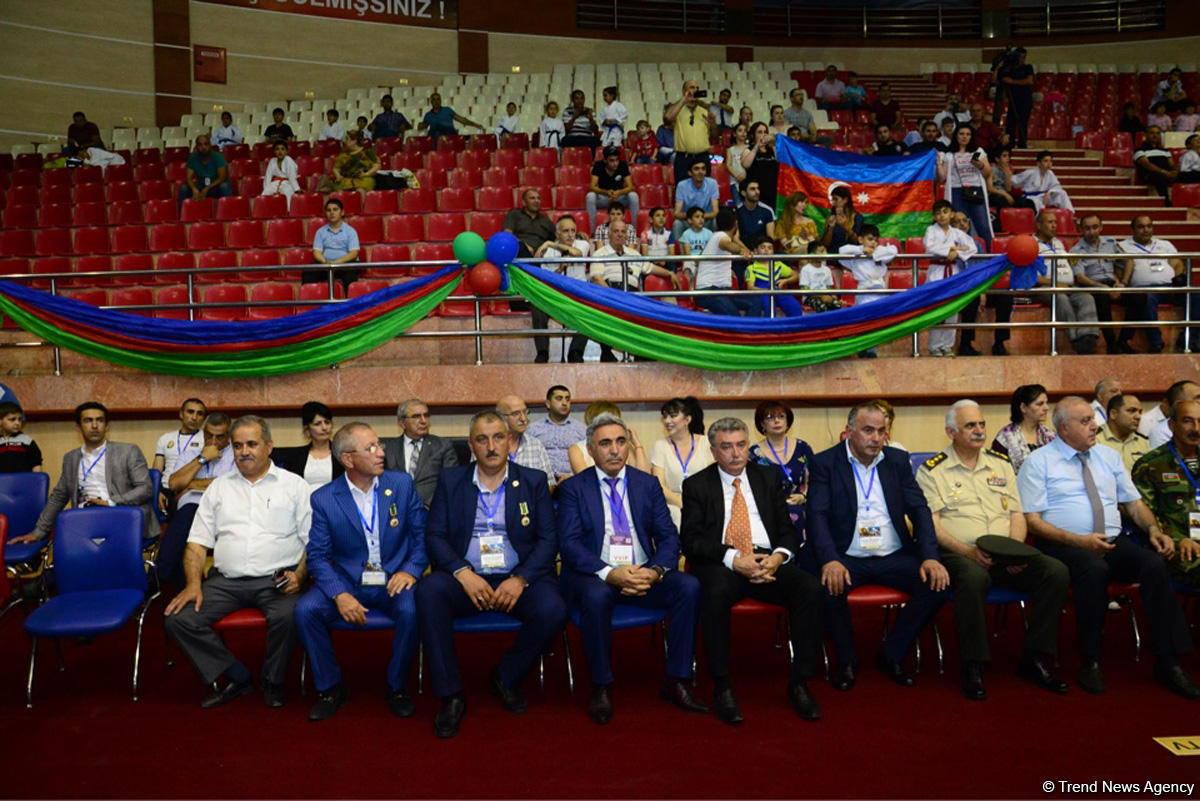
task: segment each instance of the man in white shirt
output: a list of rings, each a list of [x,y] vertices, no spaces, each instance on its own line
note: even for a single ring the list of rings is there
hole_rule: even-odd
[[[167,509],[167,482],[169,477],[179,463],[185,463],[198,455],[203,447],[204,440],[201,429],[207,414],[207,407],[201,399],[192,397],[185,400],[180,407],[179,417],[181,425],[179,429],[164,433],[157,441],[151,467],[160,471],[162,476],[163,488],[157,501],[160,509]]]
[[[573,215],[563,214],[555,222],[555,239],[545,241],[532,253],[535,259],[552,258],[556,255],[568,258],[583,258],[591,255],[592,246],[589,240],[578,236],[578,225]],[[548,262],[536,265],[579,280],[587,280],[588,264],[583,262]],[[587,338],[579,333],[572,337],[567,356],[568,362],[583,362]],[[549,335],[534,335],[535,363],[547,363],[549,359]],[[532,328],[537,329],[546,329],[550,319],[548,315],[535,307],[532,311]]]
[[[951,276],[965,269],[969,259],[977,254],[978,250],[976,243],[968,234],[950,224],[953,208],[948,200],[939,200],[934,203],[932,211],[934,223],[927,228],[923,238],[925,252],[937,257],[930,264],[927,273],[927,282],[931,283]],[[952,356],[956,334],[956,329],[935,328],[930,330],[928,336],[928,348],[932,356]],[[956,323],[959,317],[955,314],[946,319],[944,323]]]
[[[1138,432],[1149,437],[1156,427],[1163,423],[1169,418],[1172,401],[1172,397],[1176,397],[1180,394],[1186,394],[1187,387],[1191,384],[1190,391],[1195,392],[1196,388],[1192,380],[1183,380],[1174,383],[1166,391],[1159,404],[1144,412],[1138,426]]]
[[[527,406],[521,396],[509,394],[501,397],[496,404],[496,412],[504,418],[507,426],[509,438],[507,452],[509,460],[524,467],[539,470],[546,474],[549,488],[553,489],[557,482],[557,476],[553,469],[549,455],[542,443],[535,437],[527,434],[530,418]]]
[[[603,262],[596,261],[591,264],[590,277],[593,282],[615,289],[637,291],[639,287],[639,276],[652,274],[668,279],[674,289],[680,288],[680,281],[676,274],[659,265],[646,261],[622,262],[615,261]],[[614,219],[609,225],[609,242],[592,253],[594,258],[612,257],[643,257],[638,246],[628,243],[628,223],[620,219]],[[613,362],[618,361],[609,345],[601,343],[601,362]],[[569,349],[581,354],[586,344],[582,346],[573,341]]]
[[[1053,296],[1057,321],[1070,323],[1087,322],[1097,322],[1097,316],[1094,298],[1090,293],[1082,292],[1056,293]],[[1052,211],[1041,211],[1036,218],[1036,238],[1042,258],[1067,255],[1067,250],[1063,242],[1056,237],[1057,218]],[[1072,327],[1064,329],[1075,353],[1083,355],[1095,354],[1100,329],[1093,327]],[[1047,267],[1054,270],[1058,287],[1075,286],[1074,272],[1067,258],[1054,259],[1047,259]],[[1050,286],[1052,282],[1048,276],[1040,275],[1037,283],[1042,286]]]
[[[1178,250],[1169,241],[1153,237],[1153,221],[1149,215],[1137,215],[1132,222],[1132,236],[1118,243],[1118,250],[1122,253],[1143,257],[1124,260],[1118,267],[1121,279],[1128,287],[1169,287],[1183,279],[1184,262],[1174,255]],[[1127,323],[1136,321],[1157,322],[1160,297],[1157,293],[1132,293],[1124,299]],[[1149,353],[1160,353],[1165,347],[1159,326],[1153,325],[1142,329],[1147,337]],[[1122,353],[1135,353],[1129,342],[1137,329],[1125,328],[1121,331],[1118,346]],[[1195,316],[1200,307],[1196,301],[1199,296],[1192,294],[1192,320],[1199,319]],[[1193,328],[1192,343],[1193,347],[1199,344]]]
[[[330,139],[340,141],[344,140],[346,135],[345,129],[338,120],[340,115],[337,110],[330,108],[326,113],[327,125],[322,129],[318,138],[320,140]]]
[[[273,445],[268,424],[261,417],[246,415],[232,422],[231,437],[237,470],[216,478],[202,496],[189,537],[184,559],[185,588],[166,606],[166,629],[213,691],[201,703],[202,708],[214,708],[254,691],[252,674],[230,651],[210,626],[230,613],[246,608],[257,608],[265,615],[268,630],[262,678],[264,702],[270,707],[281,707],[285,701],[283,682],[288,661],[297,641],[293,619],[294,607],[306,579],[305,552],[311,520],[308,483],[301,477],[275,466],[269,457]],[[203,570],[209,549],[213,549],[213,570],[202,584]],[[224,688],[215,684],[223,673],[228,678]]]
[[[1097,426],[1103,426],[1107,421],[1107,408],[1109,400],[1123,392],[1121,381],[1116,377],[1108,377],[1101,379],[1094,387],[1094,399],[1090,404],[1094,412]]]
[[[729,289],[729,294],[720,294],[697,296],[695,300],[697,306],[714,314],[755,317],[763,315],[762,304],[758,297],[739,293],[733,290],[732,260],[702,260],[684,267],[686,273],[694,271],[694,285],[697,290],[712,289]],[[725,207],[718,210],[715,221],[717,231],[710,237],[701,254],[705,256],[736,255],[749,259],[753,255],[738,238],[738,225],[736,213],[732,209]]]
[[[1178,403],[1200,401],[1200,385],[1190,380],[1182,380],[1174,384],[1168,389],[1163,402],[1165,410],[1160,406],[1155,410],[1162,414],[1164,418],[1151,426],[1147,434],[1150,449],[1161,447],[1173,437],[1169,424],[1171,413]]]

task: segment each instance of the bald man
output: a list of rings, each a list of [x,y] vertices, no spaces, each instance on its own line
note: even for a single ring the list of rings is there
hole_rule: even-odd
[[[527,432],[530,421],[529,412],[525,401],[516,395],[505,395],[497,401],[496,410],[505,420],[509,432],[508,455],[509,461],[524,467],[540,470],[546,474],[549,487],[553,490],[557,481],[548,452],[542,443],[535,437]]]

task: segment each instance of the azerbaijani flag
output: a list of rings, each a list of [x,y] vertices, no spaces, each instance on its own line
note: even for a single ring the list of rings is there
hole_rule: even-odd
[[[779,165],[777,211],[782,209],[786,197],[797,190],[806,194],[808,201],[806,214],[817,222],[822,232],[831,208],[831,192],[835,187],[844,186],[849,189],[855,210],[863,215],[864,221],[878,226],[881,236],[903,240],[908,237],[921,237],[932,222],[932,206],[935,200],[936,152],[931,150],[915,155],[884,157],[837,151],[796,142],[776,134],[776,152]]]

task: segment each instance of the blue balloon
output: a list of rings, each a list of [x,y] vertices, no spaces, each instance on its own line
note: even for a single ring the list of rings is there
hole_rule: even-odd
[[[511,263],[517,255],[519,248],[519,240],[511,233],[502,231],[493,235],[487,240],[486,251],[487,260],[498,267],[502,267]]]

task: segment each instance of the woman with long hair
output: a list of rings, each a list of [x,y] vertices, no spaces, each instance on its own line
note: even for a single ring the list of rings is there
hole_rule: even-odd
[[[984,240],[985,250],[990,249],[992,236],[987,191],[993,172],[986,153],[975,141],[974,131],[968,123],[960,123],[954,130],[948,152],[940,155],[937,170],[939,180],[944,182],[945,191],[944,198],[950,202],[954,210],[966,214],[971,222],[972,234]]]
[[[775,234],[785,252],[792,254],[808,254],[808,244],[820,238],[816,222],[806,215],[807,197],[804,192],[795,191],[786,198],[775,226]]]
[[[662,423],[666,437],[653,443],[650,456],[651,472],[660,480],[668,505],[668,509],[677,528],[680,522],[682,502],[681,489],[683,480],[711,464],[713,459],[705,433],[703,411],[695,397],[674,398],[664,403],[660,410]]]
[[[835,186],[830,194],[831,209],[825,223],[825,228],[822,238],[822,244],[828,253],[836,254],[844,244],[859,244],[858,236],[863,224],[862,215],[855,211],[850,191],[847,186]]]
[[[752,181],[759,183],[760,193],[759,202],[773,211],[776,204],[778,172],[778,165],[774,145],[774,137],[763,122],[754,122],[748,133],[748,146],[741,154],[741,163],[746,173],[743,186]]]

